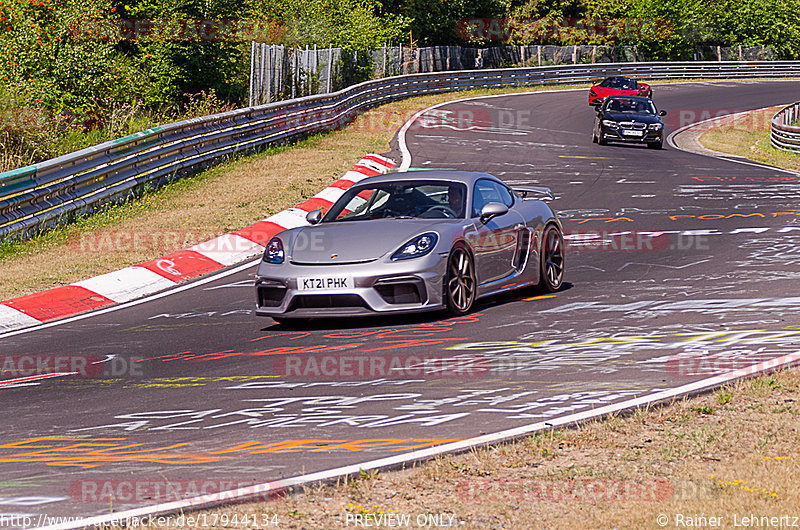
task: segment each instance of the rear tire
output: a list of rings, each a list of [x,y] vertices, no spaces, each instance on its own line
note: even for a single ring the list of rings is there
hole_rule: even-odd
[[[463,245],[458,244],[451,251],[447,263],[447,272],[445,276],[444,294],[447,311],[453,315],[463,315],[470,311],[475,300],[477,291],[477,281],[472,257]]]
[[[554,224],[548,224],[544,229],[540,254],[540,273],[539,288],[546,292],[555,292],[563,285],[564,263],[564,243],[563,236],[560,229]]]

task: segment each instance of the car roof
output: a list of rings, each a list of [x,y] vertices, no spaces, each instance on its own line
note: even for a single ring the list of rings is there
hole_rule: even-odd
[[[426,170],[422,171],[395,172],[371,177],[362,180],[357,183],[358,187],[364,184],[372,184],[386,182],[392,182],[422,180],[449,181],[463,183],[470,187],[478,180],[487,178],[502,183],[500,179],[488,173],[457,170]]]

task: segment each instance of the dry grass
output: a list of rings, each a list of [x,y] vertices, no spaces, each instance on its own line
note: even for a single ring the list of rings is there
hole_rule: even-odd
[[[798,445],[800,372],[794,369],[735,383],[709,394],[559,431],[544,432],[514,442],[442,457],[403,471],[367,474],[335,485],[308,486],[271,501],[218,508],[204,512],[207,517],[239,517],[266,514],[277,516],[281,528],[330,528],[356,526],[355,514],[396,514],[410,516],[412,521],[428,514],[450,514],[461,528],[550,528],[570,530],[578,528],[660,528],[656,519],[664,513],[670,528],[680,527],[675,517],[722,517],[722,528],[733,528],[735,518],[794,516],[800,503],[800,449]]]
[[[778,106],[767,109],[748,113],[734,120],[724,119],[714,124],[698,138],[703,147],[717,151],[746,157],[759,162],[800,172],[800,154],[796,154],[777,150],[771,146],[769,138],[769,124],[772,117],[783,106]]]

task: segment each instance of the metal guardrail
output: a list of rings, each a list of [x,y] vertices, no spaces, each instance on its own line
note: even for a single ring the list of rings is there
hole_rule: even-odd
[[[773,116],[770,125],[770,142],[773,147],[780,150],[794,152],[800,152],[800,102],[797,102],[784,108]]]
[[[337,92],[272,103],[168,124],[18,169],[0,174],[0,236],[23,237],[66,221],[74,215],[92,210],[105,203],[124,199],[136,189],[146,185],[157,185],[226,155],[251,151],[267,145],[281,143],[316,132],[338,128],[366,109],[392,101],[416,95],[469,89],[582,83],[609,75],[634,76],[651,80],[659,79],[781,77],[800,76],[800,61],[772,61],[762,62],[614,63],[547,66],[543,67],[460,71],[404,75],[365,82]]]

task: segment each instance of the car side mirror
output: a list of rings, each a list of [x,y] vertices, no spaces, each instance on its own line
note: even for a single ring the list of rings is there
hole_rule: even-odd
[[[659,110],[658,116],[663,116],[667,115],[667,111],[665,110],[661,110],[660,112]]]
[[[306,220],[309,224],[314,225],[319,224],[322,219],[322,210],[318,209],[309,212],[306,216]]]
[[[480,215],[480,220],[485,224],[489,222],[492,218],[506,214],[509,210],[507,206],[504,204],[496,202],[490,202],[483,206]]]

